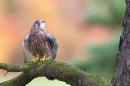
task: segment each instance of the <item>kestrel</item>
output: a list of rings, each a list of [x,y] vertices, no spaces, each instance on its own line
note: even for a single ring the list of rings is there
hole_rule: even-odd
[[[36,57],[38,58],[33,60],[34,62],[38,60],[42,60],[42,61],[50,59],[48,60],[54,60],[56,56],[58,48],[58,43],[56,39],[50,34],[47,34],[45,31],[45,21],[43,20],[38,20],[33,23],[35,24],[33,24],[29,34],[28,34],[24,40],[23,45],[34,57]]]

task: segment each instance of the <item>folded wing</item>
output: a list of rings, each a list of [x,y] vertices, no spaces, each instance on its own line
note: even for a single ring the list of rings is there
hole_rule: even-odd
[[[58,47],[58,42],[51,34],[47,34],[47,37],[51,47],[52,57],[53,61],[55,58],[57,53]]]

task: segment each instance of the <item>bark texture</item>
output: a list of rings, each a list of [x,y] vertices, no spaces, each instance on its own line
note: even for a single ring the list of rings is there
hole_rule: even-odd
[[[20,66],[10,65],[2,63],[0,63],[0,69],[3,69],[8,71],[9,72],[22,72],[22,74],[10,80],[0,83],[0,86],[24,86],[34,79],[34,78],[39,77],[45,76],[47,77],[51,77],[59,80],[62,81],[66,82],[66,83],[71,85],[72,86],[108,86],[108,83],[104,80],[102,76],[97,76],[88,74],[77,68],[71,65],[69,65],[65,63],[53,61],[47,60],[49,61],[39,62],[35,62],[37,63],[31,62],[26,62],[24,65]]]
[[[126,11],[124,21],[123,23],[124,29],[122,36],[120,38],[119,51],[117,55],[116,66],[116,71],[112,80],[110,86],[130,86],[130,0],[126,0]]]

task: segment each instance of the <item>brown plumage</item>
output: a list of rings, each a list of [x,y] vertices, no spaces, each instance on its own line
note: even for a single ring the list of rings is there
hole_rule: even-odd
[[[34,57],[38,57],[38,59],[43,59],[44,56],[47,60],[48,59],[54,60],[55,59],[58,47],[58,43],[55,38],[51,35],[46,33],[44,29],[45,28],[45,24],[43,20],[39,20],[35,21],[32,27],[30,32],[26,37],[23,44],[24,46]]]
[[[50,59],[51,59],[51,55],[52,56],[50,44],[48,42],[47,35],[45,31],[41,31],[41,29],[40,29],[34,34],[30,33],[29,40],[30,38],[30,48],[32,51],[33,56],[38,57],[40,58],[38,59],[42,59],[44,56],[45,54],[45,57],[49,58]]]

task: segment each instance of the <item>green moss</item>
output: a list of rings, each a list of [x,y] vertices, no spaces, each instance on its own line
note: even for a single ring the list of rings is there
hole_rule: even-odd
[[[48,72],[50,77],[54,77],[55,79],[55,76],[58,80],[65,81],[67,83],[71,84],[73,86],[77,86],[75,85],[80,83],[76,80],[80,79],[82,81],[80,82],[85,81],[90,82],[91,86],[108,86],[108,83],[104,80],[103,80],[101,76],[96,76],[88,74],[81,70],[71,65],[69,65],[65,63],[53,61],[47,60],[49,61],[39,62],[35,62],[37,63],[32,62],[28,62],[23,65],[21,69],[21,66],[15,66],[14,68],[15,72],[17,70],[22,70],[23,72],[22,74],[10,80],[6,81],[5,82],[0,84],[0,86],[16,86],[14,85],[19,86],[17,85],[21,83],[22,85],[25,84],[29,83],[31,80],[37,77],[47,75],[47,76],[49,75],[47,74]],[[12,68],[13,68],[8,65],[10,70]],[[23,81],[26,79],[28,81]],[[43,72],[46,71],[46,73]]]

